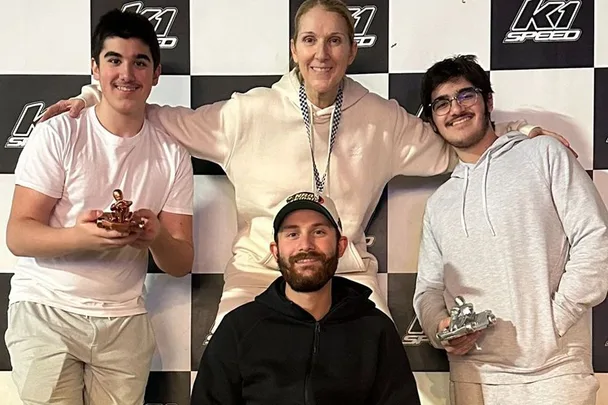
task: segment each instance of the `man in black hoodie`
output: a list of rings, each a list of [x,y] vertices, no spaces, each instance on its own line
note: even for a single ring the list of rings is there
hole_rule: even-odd
[[[274,220],[274,240],[269,248],[279,264],[282,276],[252,302],[235,309],[224,318],[204,352],[192,392],[191,405],[219,404],[224,405],[288,405],[292,404],[331,405],[398,405],[420,405],[415,378],[393,322],[369,300],[371,289],[347,279],[334,276],[338,262],[347,246],[347,238],[341,235],[341,223],[334,204],[328,197],[302,192],[289,196]]]

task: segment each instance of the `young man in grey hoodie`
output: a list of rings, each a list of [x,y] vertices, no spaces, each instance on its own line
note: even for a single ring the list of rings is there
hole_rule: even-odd
[[[424,216],[414,307],[426,334],[434,346],[446,349],[450,363],[450,387],[452,403],[458,405],[498,404],[593,405],[599,385],[593,374],[591,359],[590,309],[604,300],[608,286],[608,212],[590,178],[569,150],[550,137],[528,138],[517,131],[497,138],[490,116],[493,107],[492,88],[487,75],[472,56],[459,56],[438,62],[426,72],[422,81],[421,96],[427,118],[442,137],[457,150],[460,162],[449,179],[428,200]],[[490,308],[496,317],[496,323],[487,329],[442,343],[435,335],[449,325],[449,312],[457,295],[474,304],[476,312]]]

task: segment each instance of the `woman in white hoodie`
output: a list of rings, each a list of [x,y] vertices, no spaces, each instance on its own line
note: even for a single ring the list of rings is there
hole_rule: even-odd
[[[238,233],[233,248],[234,253],[225,270],[225,282],[215,326],[231,310],[251,300],[266,289],[280,274],[276,263],[268,249],[273,238],[272,220],[285,196],[306,189],[330,196],[335,202],[343,221],[343,230],[350,243],[339,264],[337,273],[372,288],[371,298],[381,310],[390,315],[377,280],[377,259],[367,252],[364,231],[388,181],[397,175],[432,176],[451,170],[457,162],[457,155],[428,124],[406,112],[397,102],[380,97],[344,75],[357,53],[352,16],[344,3],[339,0],[306,0],[297,11],[291,47],[292,58],[297,66],[270,88],[255,88],[244,94],[234,93],[230,99],[195,109],[152,105],[147,107],[147,118],[186,147],[193,156],[219,164],[234,186],[237,207]],[[97,103],[101,95],[96,85],[88,85],[78,98],[61,101],[50,108],[44,118],[69,110],[74,117],[85,107]],[[512,123],[513,129],[530,130],[531,126]],[[498,125],[498,134],[507,133],[508,125]]]

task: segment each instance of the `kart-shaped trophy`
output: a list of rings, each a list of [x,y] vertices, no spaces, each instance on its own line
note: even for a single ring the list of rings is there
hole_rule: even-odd
[[[97,218],[96,222],[98,227],[121,232],[131,232],[139,229],[143,229],[145,223],[142,218],[130,211],[130,206],[132,205],[132,201],[126,200],[123,197],[123,192],[119,189],[115,189],[113,192],[114,201],[110,207],[110,212],[105,212]]]
[[[496,323],[496,317],[489,309],[479,313],[475,313],[472,303],[467,303],[460,295],[455,298],[456,305],[451,309],[450,316],[450,323],[447,329],[436,334],[437,338],[442,341],[447,341],[470,334],[477,331],[486,329]]]

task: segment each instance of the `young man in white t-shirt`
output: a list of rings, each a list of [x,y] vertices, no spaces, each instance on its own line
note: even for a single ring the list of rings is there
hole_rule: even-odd
[[[154,28],[143,16],[114,10],[101,18],[92,38],[92,71],[104,90],[102,102],[77,118],[64,114],[37,126],[21,155],[15,171],[16,183],[7,231],[7,244],[12,253],[20,257],[11,282],[6,340],[12,363],[14,380],[24,404],[100,405],[105,404],[141,405],[155,347],[154,335],[146,312],[143,293],[149,250],[163,272],[179,277],[189,273],[193,264],[192,221],[193,175],[189,153],[145,119],[145,102],[160,75],[160,52]],[[115,189],[123,190],[124,199],[132,201],[131,210],[143,218],[144,229],[124,233],[97,227],[96,220],[102,212],[109,211]]]

